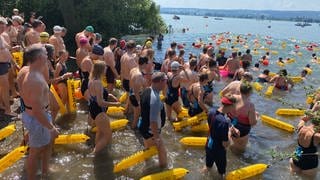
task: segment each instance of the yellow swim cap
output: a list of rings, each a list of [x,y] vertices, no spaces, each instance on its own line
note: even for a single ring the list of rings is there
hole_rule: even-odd
[[[145,44],[146,47],[148,48],[152,48],[152,42],[151,41],[147,41]]]

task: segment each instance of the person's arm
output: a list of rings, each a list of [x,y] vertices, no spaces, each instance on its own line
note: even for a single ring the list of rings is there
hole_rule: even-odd
[[[58,63],[54,72],[54,78],[58,81],[63,80],[63,77],[61,76],[59,76],[60,71],[61,73],[62,67],[60,63]]]
[[[202,89],[201,90],[201,86],[199,90],[200,91],[198,97],[199,106],[200,106],[203,111],[207,113],[208,111],[207,107],[206,107],[204,102],[203,99],[204,93]]]
[[[153,135],[153,139],[155,140],[157,145],[160,140],[159,127],[159,119],[161,108],[160,110],[161,104],[161,103],[155,96],[151,94],[150,101],[150,113],[149,117],[150,121],[150,128]]]
[[[248,111],[249,122],[251,126],[253,126],[257,124],[256,113],[254,104],[251,103],[250,106],[249,113]]]
[[[226,63],[225,64],[222,68],[223,69],[227,69],[228,65],[229,67],[230,59],[227,59]]]
[[[102,107],[115,106],[119,106],[120,104],[120,102],[113,102],[105,101],[103,97],[103,87],[101,82],[100,79],[97,83],[97,81],[91,83],[91,84],[93,87],[95,93],[97,97],[97,101],[98,105]]]
[[[275,82],[278,77],[278,75],[274,76],[273,78],[271,78],[269,82],[271,83]]]

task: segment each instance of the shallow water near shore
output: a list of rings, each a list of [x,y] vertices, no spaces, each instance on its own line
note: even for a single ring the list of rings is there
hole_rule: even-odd
[[[191,16],[182,16],[180,21],[172,21],[172,15],[163,15],[166,22],[177,29],[176,33],[165,35],[162,50],[156,50],[156,60],[161,62],[166,49],[172,41],[185,44],[186,55],[189,51],[197,54],[201,51],[192,47],[191,43],[200,38],[207,42],[213,33],[231,31],[232,38],[242,34],[252,33],[252,36],[248,36],[248,41],[252,43],[256,38],[262,41],[266,35],[272,36],[273,44],[267,48],[279,52],[279,55],[271,55],[271,62],[268,68],[273,72],[277,72],[279,68],[275,63],[278,56],[295,58],[296,62],[285,66],[290,75],[298,75],[304,66],[309,62],[314,72],[304,82],[296,85],[292,91],[288,92],[275,91],[271,98],[265,97],[263,93],[266,89],[266,84],[262,93],[253,93],[251,99],[255,104],[256,110],[261,114],[265,114],[279,119],[295,126],[299,120],[299,117],[276,116],[275,112],[277,108],[290,108],[294,107],[305,108],[309,106],[305,104],[306,92],[303,88],[311,85],[317,88],[320,80],[319,64],[311,64],[310,59],[312,52],[301,48],[302,56],[292,55],[287,55],[294,50],[294,45],[307,46],[304,40],[319,42],[319,39],[311,39],[309,33],[314,33],[314,26],[303,29],[299,27],[294,27],[293,22],[273,21],[271,29],[264,30],[270,22],[264,21],[249,20],[226,18],[222,21],[216,22],[211,17],[207,19]],[[157,167],[157,157],[145,163],[139,164],[117,174],[113,174],[113,165],[122,159],[138,151],[143,149],[142,140],[138,133],[128,128],[113,133],[112,144],[107,147],[105,151],[95,156],[89,155],[92,149],[90,143],[63,145],[55,145],[51,165],[51,173],[49,179],[138,179],[143,176],[160,171]],[[277,161],[273,160],[269,152],[272,148],[280,152],[292,153],[297,145],[296,138],[296,133],[291,134],[265,124],[258,120],[258,124],[252,128],[247,149],[243,154],[237,155],[228,150],[227,159],[227,172],[249,165],[257,163],[272,164],[262,175],[256,176],[250,179],[306,179],[303,177],[290,174],[288,160]],[[178,141],[184,136],[206,136],[208,133],[192,133],[188,127],[179,132],[174,132],[172,125],[167,121],[162,133],[167,148],[169,168],[175,168],[182,167],[187,169],[191,172],[184,178],[189,180],[200,179],[214,179],[218,177],[215,167],[210,174],[202,174],[198,171],[205,165],[205,152],[203,148],[193,148],[182,146]],[[81,101],[78,105],[78,110],[77,114],[66,116],[58,119],[58,123],[61,128],[61,134],[87,133],[88,129],[85,102]],[[4,155],[19,145],[22,139],[21,121],[16,121],[18,131],[1,142],[0,154]],[[0,175],[0,179],[23,179],[24,157]],[[226,84],[225,79],[216,83],[214,91],[218,93]],[[183,27],[189,27],[190,31],[184,34],[177,31]],[[265,51],[259,49],[259,55],[254,55],[255,62]],[[280,45],[283,41],[287,43],[287,49],[282,49]],[[244,52],[245,48],[238,44],[234,46]],[[219,105],[217,95],[213,100],[215,105]],[[234,26],[235,22],[247,26]],[[230,48],[231,44],[227,44],[223,47]],[[316,179],[320,179],[320,169],[318,175]],[[315,33],[311,37],[318,38]],[[299,34],[295,31],[304,31]],[[209,28],[204,28],[207,23]],[[256,76],[259,72],[253,72]],[[122,117],[111,117],[117,119]],[[156,48],[156,42],[153,47]]]

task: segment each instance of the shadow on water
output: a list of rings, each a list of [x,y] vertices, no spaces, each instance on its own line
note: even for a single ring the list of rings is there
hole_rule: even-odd
[[[93,167],[94,176],[96,180],[113,179],[115,179],[115,176],[113,172],[114,165],[113,164],[113,159],[109,152],[109,149],[111,148],[105,148],[103,151],[95,155],[94,159],[93,157],[93,161],[94,169]]]

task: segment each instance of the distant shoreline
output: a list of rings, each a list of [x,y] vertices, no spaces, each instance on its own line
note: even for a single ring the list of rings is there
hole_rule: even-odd
[[[230,10],[218,9],[209,9],[187,8],[160,8],[160,14],[166,14],[183,15],[202,16],[215,17],[219,17],[223,18],[226,17],[233,18],[250,19],[265,20],[286,21],[297,22],[320,23],[320,11],[286,11],[264,10],[254,10],[234,9]]]

